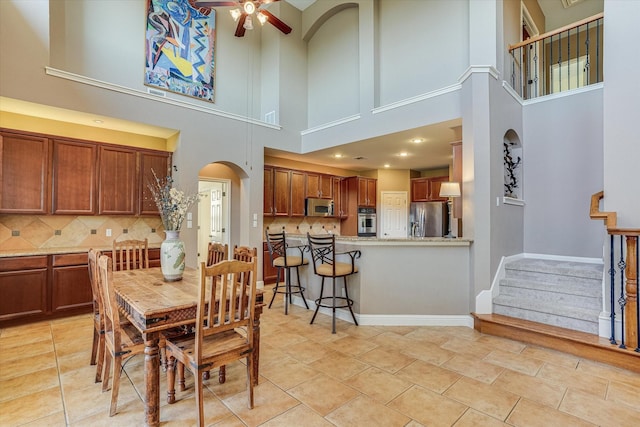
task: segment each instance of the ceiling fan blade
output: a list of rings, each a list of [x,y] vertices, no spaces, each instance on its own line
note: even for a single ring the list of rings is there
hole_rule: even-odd
[[[242,37],[245,35],[245,31],[244,24],[247,17],[247,14],[243,13],[240,18],[239,18],[237,27],[235,32],[235,36],[238,37]]]
[[[220,7],[233,6],[231,7],[239,6],[239,2],[237,1],[213,1],[199,0],[195,0],[195,5],[198,7],[202,7],[211,8]]]
[[[285,34],[289,34],[292,30],[292,28],[290,27],[281,20],[267,10],[261,9],[260,12],[267,17],[268,22],[269,22],[282,32]]]
[[[262,0],[261,3],[263,4],[267,4],[272,3],[280,0]]]

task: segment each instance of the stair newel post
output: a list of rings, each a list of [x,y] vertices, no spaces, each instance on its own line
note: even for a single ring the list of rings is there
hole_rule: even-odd
[[[638,307],[637,303],[638,299],[637,262],[637,236],[626,235],[626,268],[625,272],[626,276],[626,303],[625,322],[627,327],[626,334],[626,341],[629,346],[638,348],[640,345],[638,341]]]

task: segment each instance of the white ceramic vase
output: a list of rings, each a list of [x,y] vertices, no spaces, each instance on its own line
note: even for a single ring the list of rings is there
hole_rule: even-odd
[[[172,230],[165,230],[166,236],[165,240],[162,242],[160,254],[161,268],[165,281],[170,282],[182,280],[183,273],[185,268],[185,252],[184,243],[179,239],[180,231]]]

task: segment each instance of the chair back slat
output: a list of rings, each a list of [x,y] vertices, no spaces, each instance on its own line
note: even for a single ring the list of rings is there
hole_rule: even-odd
[[[233,251],[233,259],[246,262],[255,262],[257,265],[257,248],[252,248],[248,246],[241,246],[235,245]],[[244,282],[238,282],[243,284],[247,287],[250,283],[250,274],[244,274],[240,277]]]
[[[114,241],[112,251],[113,265],[117,271],[125,270],[149,268],[148,246],[148,239],[142,240],[127,240],[118,242]]]
[[[208,245],[208,250],[206,266],[210,266],[216,264],[220,262],[228,259],[228,245],[216,242],[210,242]]]
[[[236,260],[226,260],[210,266],[201,263],[201,279],[196,324],[196,335],[195,356],[198,361],[202,356],[202,342],[205,337],[238,328],[245,328],[248,342],[252,342],[253,330],[253,318],[255,310],[256,278],[256,263]],[[246,283],[246,286],[238,286],[238,283]]]
[[[98,272],[98,264],[97,266],[98,259],[101,254],[100,251],[91,248],[88,252],[88,269],[91,287],[92,291],[92,295],[94,314],[100,318],[100,323],[102,323],[102,298],[100,290],[98,284],[99,277]]]
[[[105,255],[101,255],[98,260],[98,269],[99,275],[98,285],[100,289],[103,301],[104,315],[104,328],[105,334],[112,334],[114,347],[118,350],[121,346],[121,339],[120,320],[117,301],[116,302],[115,290],[113,284],[113,278],[112,259]]]

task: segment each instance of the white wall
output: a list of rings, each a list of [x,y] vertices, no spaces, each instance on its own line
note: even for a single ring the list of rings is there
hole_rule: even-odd
[[[602,88],[582,93],[543,100],[527,104],[524,108],[523,168],[524,178],[525,216],[524,230],[525,234],[524,246],[525,252],[597,258],[602,256],[602,222],[589,219],[590,196],[603,189],[603,144],[602,139],[603,127]]]
[[[382,106],[457,83],[458,79],[469,65],[469,24],[468,5],[466,1],[416,0],[379,0],[379,11],[378,44],[376,48],[379,62],[379,102],[376,106]]]
[[[313,35],[308,42],[308,50],[307,54],[308,62],[308,126],[313,127],[356,114],[360,111],[359,98],[359,64],[358,37],[359,21],[357,8],[346,8],[331,16]]]
[[[640,228],[640,198],[637,191],[637,185],[640,181],[640,147],[637,128],[640,115],[640,80],[637,73],[640,68],[640,57],[637,53],[637,38],[633,37],[637,27],[640,14],[640,1],[606,0],[604,6],[605,13],[604,24],[604,65],[605,87],[603,99],[604,109],[604,187],[604,210],[617,212],[618,226],[628,228]]]

